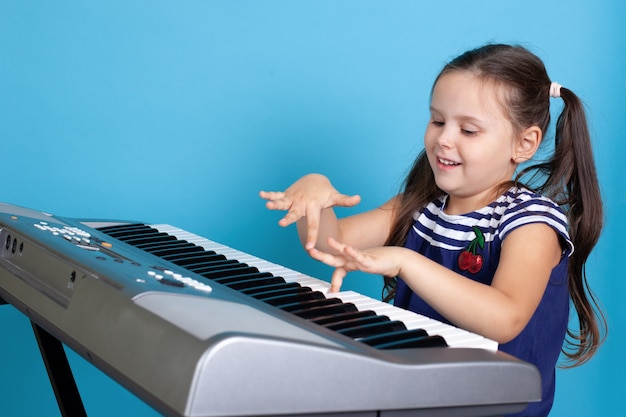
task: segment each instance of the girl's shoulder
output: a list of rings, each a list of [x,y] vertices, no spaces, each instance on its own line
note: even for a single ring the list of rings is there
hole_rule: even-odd
[[[498,198],[493,204],[493,211],[499,213],[502,238],[512,231],[526,224],[538,223],[542,223],[546,224],[555,230],[563,239],[570,251],[573,251],[573,245],[570,239],[568,231],[569,227],[567,217],[562,208],[555,202],[551,199],[547,197],[532,191],[524,187],[511,187],[508,191]]]
[[[559,205],[551,199],[543,195],[537,193],[527,188],[515,186],[510,188],[495,201],[490,206],[492,209],[501,213],[539,214],[544,213],[560,219],[566,223],[567,221],[565,213]]]

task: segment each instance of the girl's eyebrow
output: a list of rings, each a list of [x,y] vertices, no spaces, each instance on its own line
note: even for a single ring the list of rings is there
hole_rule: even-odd
[[[454,118],[459,119],[459,120],[464,122],[475,123],[486,124],[485,120],[474,116],[468,115],[455,115]],[[432,106],[430,106],[430,112],[433,113],[443,114],[443,113]]]

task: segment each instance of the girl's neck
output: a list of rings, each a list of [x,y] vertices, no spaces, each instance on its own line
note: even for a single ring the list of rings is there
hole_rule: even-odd
[[[456,196],[448,194],[446,200],[443,210],[447,215],[460,215],[470,213],[482,209],[497,199],[505,190],[499,188],[473,196]]]

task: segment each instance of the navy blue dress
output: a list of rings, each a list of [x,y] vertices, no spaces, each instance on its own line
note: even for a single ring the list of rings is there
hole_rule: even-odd
[[[508,234],[518,227],[532,223],[545,223],[552,227],[560,237],[564,248],[560,263],[553,270],[547,287],[540,304],[527,325],[519,335],[508,343],[499,345],[499,350],[510,354],[537,367],[542,377],[542,402],[532,403],[522,412],[514,415],[536,417],[547,416],[552,406],[555,389],[555,367],[564,341],[569,315],[569,293],[567,281],[568,257],[573,251],[573,245],[568,235],[566,217],[558,206],[549,199],[522,188],[513,188],[489,205],[477,211],[462,215],[447,215],[443,210],[446,200],[446,196],[431,203],[414,216],[415,221],[404,245],[470,279],[490,285],[499,261],[502,243]],[[394,305],[401,307],[446,323],[450,322],[415,294],[399,276]]]

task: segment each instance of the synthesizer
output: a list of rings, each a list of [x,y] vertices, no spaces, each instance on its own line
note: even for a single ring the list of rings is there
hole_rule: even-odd
[[[541,398],[541,381],[536,367],[498,351],[494,341],[353,292],[328,293],[328,283],[169,225],[150,225],[137,222],[64,218],[36,210],[0,203],[0,297],[19,309],[33,321],[164,415],[197,417],[256,416],[333,416],[358,417],[449,416],[495,416],[519,411]]]

